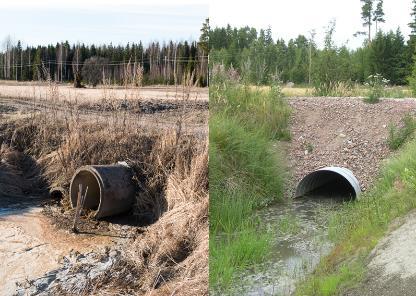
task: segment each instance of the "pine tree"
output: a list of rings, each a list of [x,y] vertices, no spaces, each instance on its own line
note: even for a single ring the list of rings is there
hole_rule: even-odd
[[[385,15],[383,9],[383,0],[378,0],[375,11],[374,12],[373,21],[375,22],[376,30],[375,30],[377,34],[378,30],[378,25],[379,23],[383,23],[385,22],[384,15]]]
[[[368,27],[368,41],[370,44],[371,40],[371,29],[373,18],[374,11],[373,10],[373,0],[359,0],[363,3],[362,7],[361,16],[363,21],[363,25],[364,27]]]
[[[210,29],[209,22],[209,18],[206,18],[205,22],[204,22],[200,31],[201,31],[201,34],[199,40],[199,47],[206,53],[208,53],[209,47],[209,39]]]

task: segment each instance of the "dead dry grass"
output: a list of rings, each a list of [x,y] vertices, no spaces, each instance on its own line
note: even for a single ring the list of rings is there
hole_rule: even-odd
[[[0,188],[17,175],[21,175],[27,166],[20,164],[14,167],[13,155],[22,155],[34,160],[38,171],[32,170],[38,178],[45,181],[48,187],[61,187],[68,190],[71,177],[78,167],[88,164],[110,164],[119,161],[127,161],[135,172],[134,182],[137,186],[137,200],[133,213],[136,217],[150,216],[152,224],[141,234],[127,246],[114,272],[103,274],[85,288],[85,293],[106,294],[123,293],[157,295],[208,295],[208,159],[206,134],[185,134],[180,120],[174,129],[148,132],[136,121],[116,113],[106,121],[83,120],[75,108],[68,104],[63,116],[49,110],[30,116],[10,118],[2,121],[0,116],[0,141],[2,163],[10,167],[5,171],[15,175],[0,175]],[[30,176],[22,175],[31,187],[34,183]],[[59,292],[63,294],[71,292],[62,288]],[[24,191],[15,193],[22,195],[28,193]]]

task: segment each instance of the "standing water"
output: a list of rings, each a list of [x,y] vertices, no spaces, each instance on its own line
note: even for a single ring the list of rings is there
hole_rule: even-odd
[[[328,254],[333,246],[328,237],[328,220],[330,215],[339,208],[342,203],[342,199],[315,196],[295,199],[291,203],[275,205],[260,211],[257,214],[261,223],[273,231],[274,235],[272,248],[265,263],[254,265],[237,276],[235,288],[231,293],[237,295],[289,295],[294,292],[296,283],[312,272],[319,262],[320,258]]]

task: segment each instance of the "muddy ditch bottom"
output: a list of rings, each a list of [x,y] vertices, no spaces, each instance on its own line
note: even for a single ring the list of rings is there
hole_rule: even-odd
[[[329,253],[333,246],[328,237],[328,226],[329,218],[343,203],[342,199],[315,196],[299,198],[285,204],[278,204],[259,211],[257,215],[261,223],[274,233],[273,246],[264,263],[255,265],[237,275],[231,295],[291,295],[295,290],[297,283],[314,270],[321,258]]]
[[[57,277],[50,272],[59,270],[75,257],[78,263],[80,255],[84,261],[91,262],[98,266],[93,258],[97,257],[96,252],[104,248],[111,248],[127,240],[124,233],[120,233],[127,231],[120,225],[115,225],[115,229],[109,231],[120,235],[96,235],[105,232],[100,229],[95,229],[89,233],[75,235],[67,229],[62,229],[54,219],[45,212],[48,207],[42,204],[38,197],[28,198],[20,203],[1,196],[0,201],[0,295],[34,295],[55,282]],[[104,267],[118,260],[117,251],[109,260]],[[84,258],[81,254],[90,254]],[[90,280],[86,277],[85,281]],[[28,284],[29,288],[24,285]]]

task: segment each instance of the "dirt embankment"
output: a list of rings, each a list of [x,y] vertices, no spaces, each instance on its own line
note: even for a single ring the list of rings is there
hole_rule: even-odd
[[[397,220],[394,226],[392,226],[393,230],[382,240],[378,244],[369,256],[368,270],[364,281],[359,286],[344,293],[345,296],[379,296],[383,295],[394,296],[416,296],[416,213],[414,212],[405,217]],[[403,224],[397,228],[397,225]]]
[[[291,125],[292,140],[288,147],[289,159],[289,165],[294,175],[292,188],[309,172],[324,166],[338,166],[350,168],[358,179],[363,190],[367,189],[376,178],[383,160],[387,158],[391,152],[387,144],[388,133],[390,124],[398,124],[407,113],[416,114],[416,99],[384,99],[376,104],[368,104],[357,98],[331,98],[317,97],[315,98],[289,98],[289,103],[293,110]]]

